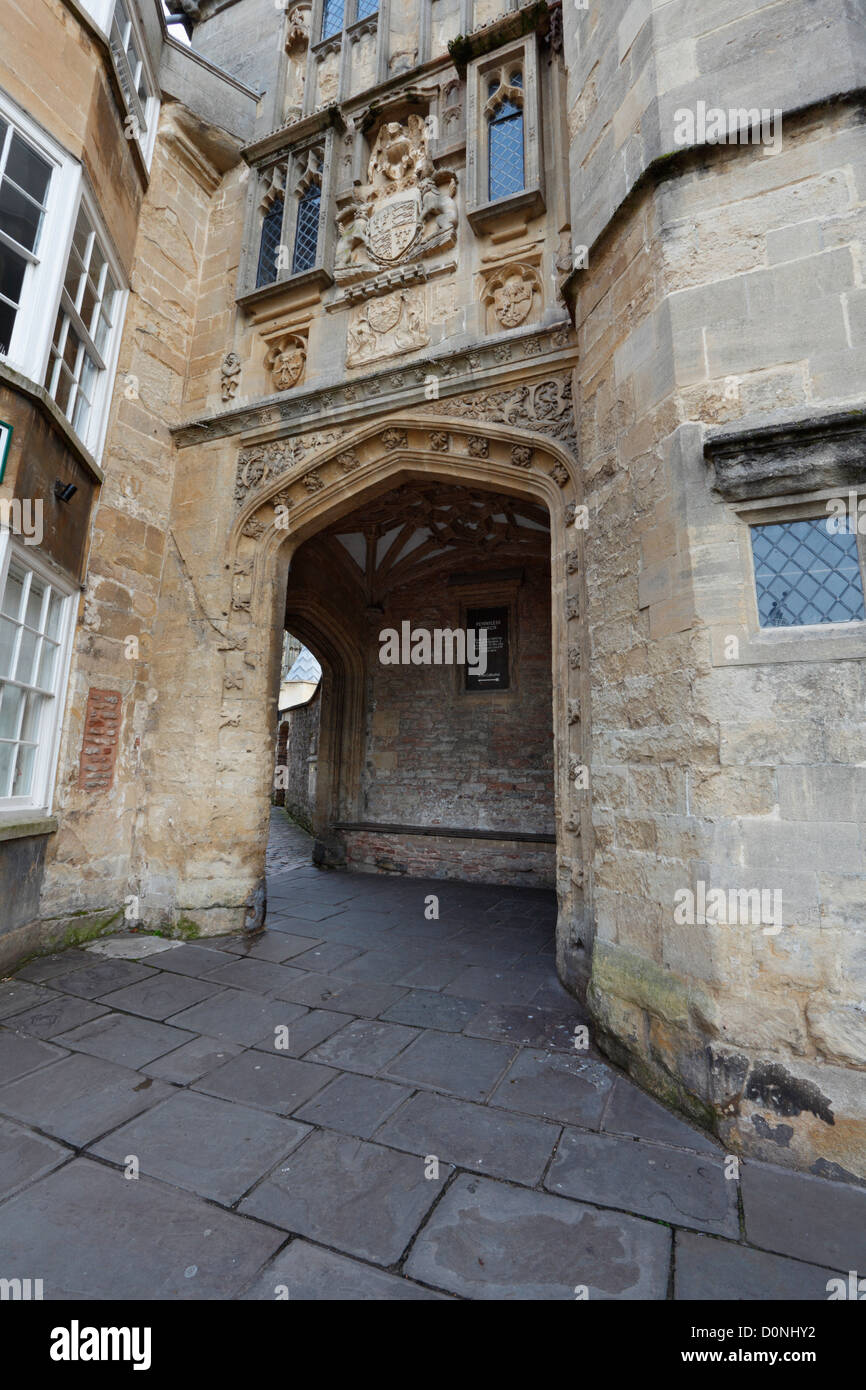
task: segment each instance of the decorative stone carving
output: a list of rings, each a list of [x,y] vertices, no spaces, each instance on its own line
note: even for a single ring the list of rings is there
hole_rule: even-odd
[[[317,58],[318,66],[317,98],[319,104],[325,104],[336,98],[339,84],[339,50],[331,47]]]
[[[574,646],[569,648],[568,653],[568,657],[569,667],[574,670],[580,669],[580,647]]]
[[[531,447],[523,445],[513,445],[511,451],[511,459],[512,463],[519,467],[526,469],[530,468],[532,463],[534,452]]]
[[[265,532],[267,528],[265,522],[253,516],[245,525],[242,532],[243,537],[253,540],[258,540]]]
[[[568,721],[569,725],[574,725],[580,722],[580,702],[578,698],[568,700]]]
[[[449,451],[450,447],[450,436],[448,432],[442,431],[435,431],[430,433],[430,441],[431,447],[434,451],[441,452]]]
[[[355,450],[349,450],[343,452],[337,456],[337,463],[343,472],[347,474],[356,470],[361,466],[361,462]]]
[[[221,380],[221,395],[223,402],[229,402],[235,398],[240,384],[241,364],[240,358],[236,352],[230,351],[225,356],[220,368]]]
[[[566,617],[568,621],[578,620],[580,616],[580,603],[578,597],[573,596],[566,599]]]
[[[385,429],[380,437],[382,443],[387,450],[392,451],[398,448],[406,448],[408,441],[408,435],[405,429],[392,428]]]
[[[470,456],[477,458],[487,458],[489,455],[489,440],[483,436],[469,436],[467,439],[467,448]]]
[[[310,39],[310,24],[311,6],[308,0],[301,0],[289,9],[285,45],[288,60],[285,83],[284,121],[288,121],[299,118],[303,110],[308,47]]]
[[[255,446],[240,452],[238,459],[238,468],[235,489],[235,500],[242,504],[250,492],[264,486],[278,476],[302,463],[308,456],[337,442],[345,434],[343,429],[323,432],[319,431],[303,436]]]
[[[487,276],[482,297],[487,307],[487,331],[509,330],[519,326],[531,318],[539,318],[543,300],[542,284],[539,274],[534,267],[520,263],[515,263],[501,268]]]
[[[572,403],[572,390],[570,378],[565,375],[545,379],[536,384],[526,384],[499,391],[476,392],[469,396],[448,397],[432,403],[430,407],[436,413],[506,424],[549,436],[566,447],[576,451],[575,427]],[[552,473],[559,485],[564,487],[569,480],[568,470],[558,463]],[[556,476],[559,468],[564,476]]]
[[[369,301],[351,311],[347,332],[346,366],[352,367],[424,347],[429,341],[424,293],[420,290],[403,290]]]
[[[564,488],[567,484],[569,480],[569,473],[565,466],[558,461],[551,470],[550,475],[560,488]]]
[[[367,184],[353,191],[352,201],[337,214],[340,238],[335,264],[335,278],[340,284],[370,277],[379,270],[454,245],[458,218],[456,200],[457,181],[453,171],[436,169],[428,153],[428,134],[424,119],[414,112],[403,121],[389,121],[380,126],[368,160]]]
[[[274,389],[278,392],[288,391],[301,381],[305,369],[307,345],[305,338],[297,334],[286,334],[271,347],[266,357],[266,366],[272,375]]]
[[[580,569],[580,557],[577,549],[573,549],[567,553],[566,560],[566,570],[568,574],[578,573]]]
[[[322,490],[325,486],[324,481],[318,471],[314,469],[305,474],[303,478],[303,483],[306,490],[312,494]]]

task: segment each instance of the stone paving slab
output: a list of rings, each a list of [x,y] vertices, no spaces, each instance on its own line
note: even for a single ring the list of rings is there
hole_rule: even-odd
[[[529,1005],[486,1004],[480,1007],[465,1026],[465,1032],[470,1036],[484,1037],[509,1043],[516,1047],[562,1051],[574,1055],[574,1028],[584,1022],[585,1016],[575,1001],[573,1012],[561,1012]]]
[[[64,992],[86,998],[97,999],[102,995],[154,976],[157,972],[150,967],[133,962],[120,960],[106,960],[81,968],[77,968],[67,975],[54,977],[51,982],[53,987]]]
[[[38,983],[50,980],[54,977],[69,974],[76,965],[85,966],[93,963],[93,958],[84,951],[75,948],[33,959],[16,971],[16,979]]]
[[[53,992],[53,998],[40,1005],[21,1014],[16,1014],[7,1020],[7,1025],[16,1031],[47,1039],[52,1039],[110,1012],[106,1006],[95,1004],[90,1000]]]
[[[359,948],[338,942],[328,942],[324,941],[294,957],[293,965],[316,972],[326,974],[343,966],[361,955]],[[352,978],[344,974],[342,978]]]
[[[101,1003],[109,1008],[138,1015],[156,1021],[160,1021],[217,993],[220,986],[182,975],[158,970],[153,978],[149,978],[102,996]]]
[[[288,1025],[285,1046],[278,1048],[276,1038],[272,1030],[264,1039],[256,1041],[255,1048],[265,1052],[300,1057],[307,1053],[318,1044],[335,1032],[346,1027],[347,1021],[346,1015],[328,1011],[313,1009],[300,1016]]]
[[[248,990],[256,994],[277,995],[287,986],[305,979],[304,972],[291,967],[264,960],[235,957],[230,963],[219,967],[207,977],[208,981],[219,985]]]
[[[498,1043],[428,1030],[413,1042],[386,1070],[387,1075],[396,1080],[413,1082],[470,1100],[484,1100],[493,1089],[514,1056],[513,1049]]]
[[[615,1076],[605,1063],[586,1058],[527,1049],[521,1052],[508,1074],[499,1084],[490,1100],[493,1105],[565,1123],[598,1128]]]
[[[418,1030],[393,1023],[364,1019],[358,1019],[346,1024],[340,1031],[333,1034],[307,1054],[308,1058],[351,1071],[372,1075],[383,1069],[419,1035]]]
[[[310,1127],[242,1105],[185,1090],[177,1092],[159,1105],[90,1146],[92,1153],[123,1165],[131,1154],[138,1157],[141,1173],[224,1204],[233,1204],[257,1181],[310,1133]]]
[[[227,943],[223,938],[219,938],[207,947],[188,944],[182,946],[160,961],[160,969],[202,979],[222,964],[227,964],[231,958]]]
[[[242,1045],[198,1035],[186,1043],[140,1068],[146,1075],[156,1077],[177,1085],[186,1085],[199,1079],[242,1052]]]
[[[143,1178],[130,1182],[117,1170],[80,1158],[53,1173],[0,1206],[0,1244],[7,1269],[35,1269],[43,1279],[45,1300],[97,1299],[102,1300],[173,1300],[229,1299],[238,1295],[285,1239],[284,1233],[225,1212],[193,1196]]]
[[[231,938],[227,940],[224,949],[226,953],[247,958],[268,961],[279,964],[303,954],[319,943],[313,938],[294,938],[287,933],[268,931],[255,938]]]
[[[430,1092],[419,1092],[375,1134],[378,1142],[423,1155],[434,1155],[459,1167],[533,1186],[541,1181],[560,1133],[559,1126],[515,1116],[483,1106]]]
[[[305,1012],[301,1006],[278,1000],[261,997],[249,992],[233,989],[227,989],[203,1002],[170,1017],[168,1021],[171,1025],[191,1031],[204,1033],[212,1037],[250,1045],[262,1039],[278,1027],[288,1026]]]
[[[439,1180],[426,1180],[423,1161],[372,1143],[322,1130],[316,1132],[240,1205],[239,1211],[257,1216],[263,1221],[386,1267],[396,1263],[427,1211],[438,1197],[451,1170],[441,1165]]]
[[[24,1034],[20,1034],[5,1028],[0,1028],[0,1085],[10,1082],[66,1056],[68,1052]]]
[[[190,1032],[146,1019],[124,1014],[109,1013],[63,1034],[63,1042],[66,1047],[132,1068],[139,1068],[190,1040]]]
[[[381,1015],[385,1019],[422,1028],[431,1028],[449,1032],[461,1032],[471,1023],[482,1007],[478,1000],[467,1000],[433,991],[413,989]]]
[[[9,1019],[28,1010],[51,1002],[55,996],[50,989],[24,981],[0,982],[0,1020]]]
[[[286,1116],[292,1113],[337,1075],[331,1068],[278,1055],[269,1056],[260,1051],[250,1050],[225,1063],[194,1084],[194,1089],[228,1100],[234,1100]]]
[[[614,1207],[668,1223],[736,1238],[739,1233],[737,1183],[726,1178],[722,1159],[693,1154],[660,1145],[636,1143],[633,1139],[566,1129],[544,1186],[556,1193],[601,1206]]]
[[[610,1101],[605,1112],[602,1128],[605,1132],[621,1134],[703,1152],[719,1154],[723,1151],[718,1143],[669,1111],[634,1085],[620,1077],[616,1081]]]
[[[9,1196],[23,1186],[43,1176],[71,1158],[70,1150],[16,1122],[0,1118],[0,1199]]]
[[[169,1087],[129,1069],[93,1056],[74,1054],[0,1088],[0,1113],[18,1119],[70,1144],[82,1146],[157,1103],[168,1094]]]
[[[244,1300],[276,1300],[278,1292],[289,1301],[391,1301],[444,1300],[446,1296],[406,1280],[297,1238],[270,1263],[244,1295]]]
[[[378,1128],[411,1094],[410,1090],[397,1084],[359,1074],[342,1074],[310,1101],[294,1112],[296,1119],[327,1129],[369,1140]]]
[[[749,1161],[743,1164],[741,1181],[746,1235],[750,1243],[772,1251],[845,1271],[856,1270],[863,1276],[866,1271],[866,1188],[833,1181]]]
[[[404,1268],[409,1277],[471,1299],[575,1300],[577,1287],[585,1286],[590,1299],[663,1299],[666,1295],[672,1233],[660,1225],[487,1179],[461,1175],[454,1181],[416,1241]]]
[[[675,1241],[675,1278],[674,1297],[679,1300],[722,1301],[804,1300],[827,1301],[827,1281],[838,1276],[835,1271],[687,1231],[677,1231]]]

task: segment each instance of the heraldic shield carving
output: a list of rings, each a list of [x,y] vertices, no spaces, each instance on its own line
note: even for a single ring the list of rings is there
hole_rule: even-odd
[[[373,145],[367,169],[367,185],[356,189],[337,214],[339,240],[335,260],[335,279],[340,283],[359,281],[376,274],[381,268],[455,245],[458,214],[456,201],[457,181],[453,171],[435,167],[429,153],[427,125],[421,115],[411,114],[403,121],[392,121],[381,125]]]

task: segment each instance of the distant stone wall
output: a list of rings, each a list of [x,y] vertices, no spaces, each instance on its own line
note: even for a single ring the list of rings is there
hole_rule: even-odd
[[[307,829],[312,829],[315,807],[316,785],[316,768],[321,712],[321,686],[306,704],[286,711],[282,719],[278,739],[277,765],[287,768],[285,791],[278,794],[277,804],[283,805],[290,815]]]
[[[371,830],[341,832],[346,851],[346,861],[348,869],[365,872],[380,872],[436,879],[448,879],[501,885],[552,888],[555,882],[555,846],[503,840],[387,833]]]
[[[463,670],[451,665],[382,665],[379,661],[378,630],[400,627],[406,619],[419,629],[453,629],[461,626],[461,590],[425,579],[401,588],[388,602],[369,648],[370,695],[364,780],[364,819],[380,823],[553,833],[553,723],[551,677],[550,577],[548,564],[526,564],[524,583],[516,590],[511,638],[514,660],[513,688],[501,693],[466,693],[462,687]],[[486,605],[507,602],[507,590],[499,598],[484,599]]]

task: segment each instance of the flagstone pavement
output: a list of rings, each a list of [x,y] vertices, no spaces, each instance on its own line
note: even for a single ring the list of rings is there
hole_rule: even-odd
[[[252,940],[235,935],[182,945],[130,936],[119,957],[78,949],[32,960],[0,984],[0,1278],[42,1279],[46,1299],[535,1299],[826,1300],[828,1279],[866,1268],[866,1188],[747,1161],[731,1180],[719,1144],[654,1102],[592,1048],[575,1047],[585,1016],[555,978],[553,897],[548,892],[315,870],[304,835],[274,811],[267,930]],[[439,918],[424,915],[430,894],[438,896]]]

